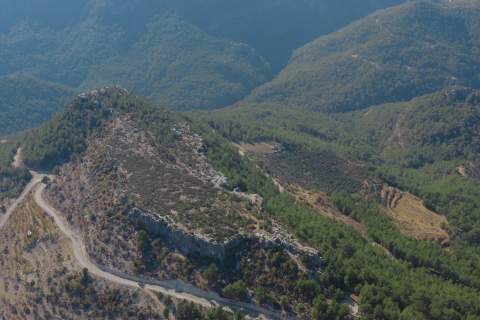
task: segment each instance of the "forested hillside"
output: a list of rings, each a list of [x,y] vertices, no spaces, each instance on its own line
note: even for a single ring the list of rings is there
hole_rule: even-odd
[[[415,97],[437,91],[449,85],[459,84],[480,89],[480,58],[479,53],[480,43],[477,36],[480,30],[477,22],[480,10],[477,4],[466,4],[448,5],[422,1],[417,1],[376,12],[332,34],[320,38],[296,50],[288,66],[272,81],[255,90],[252,95],[246,98],[246,102],[257,102],[272,101],[295,107],[305,107],[313,110],[329,112],[342,112],[365,108],[374,105],[389,102],[407,101]]]
[[[6,135],[32,128],[37,126],[49,120],[63,108],[64,104],[74,97],[75,91],[73,88],[41,80],[25,74],[14,74],[0,77],[0,90],[1,94],[0,105],[0,137]]]
[[[19,140],[13,140],[11,141],[4,141],[0,142],[0,203],[6,198],[15,198],[19,196],[31,178],[31,175],[28,168],[16,168],[12,165],[13,159],[19,145]]]
[[[480,214],[479,208],[480,184],[477,173],[480,160],[478,144],[479,121],[478,109],[480,105],[479,91],[469,88],[455,86],[405,102],[375,106],[365,110],[327,115],[305,109],[294,109],[272,103],[242,104],[225,109],[201,113],[199,118],[229,138],[249,140],[258,139],[274,139],[292,149],[304,148],[330,151],[364,163],[375,175],[391,185],[412,193],[422,198],[425,207],[447,217],[448,224],[442,226],[450,236],[450,246],[456,255],[480,261],[479,250]]]
[[[43,28],[38,24],[25,21],[18,24],[4,37],[5,46],[0,54],[6,65],[6,73],[21,70],[39,78],[81,88],[90,91],[98,86],[118,84],[127,86],[154,99],[159,103],[166,104],[179,109],[208,108],[218,108],[234,102],[246,95],[250,90],[266,80],[269,66],[251,47],[211,37],[187,22],[174,15],[168,15],[154,17],[141,34],[141,38],[132,40],[132,35],[119,26],[99,23],[92,19],[80,22],[64,32]]]
[[[246,157],[242,157],[233,146],[210,130],[200,125],[197,130],[203,130],[209,160],[213,163],[216,169],[226,173],[229,178],[242,177],[246,188],[263,196],[266,202],[265,213],[287,225],[294,230],[296,236],[312,244],[323,252],[327,266],[321,278],[322,285],[327,286],[330,293],[337,290],[356,293],[360,299],[360,313],[367,319],[459,319],[479,316],[473,305],[480,282],[477,266],[480,258],[476,246],[469,246],[459,237],[452,237],[453,247],[451,253],[435,243],[420,242],[401,234],[386,215],[380,211],[375,201],[363,199],[357,195],[352,196],[346,193],[333,193],[329,194],[336,206],[346,215],[350,214],[365,227],[365,238],[357,231],[343,223],[324,217],[312,208],[285,192],[278,194],[276,190],[263,188],[261,181],[266,178]],[[317,319],[328,319],[335,318],[328,314],[331,305],[327,306],[319,300],[314,300],[311,316]],[[382,246],[372,245],[373,242]]]
[[[172,10],[180,14],[190,23],[200,28],[210,35],[249,45],[262,55],[272,67],[274,74],[278,73],[287,63],[293,50],[321,36],[332,32],[376,10],[400,4],[405,0],[366,0],[359,3],[353,0],[341,2],[330,0],[295,1],[291,0],[284,1],[272,0],[225,1],[219,0],[206,1],[198,0],[180,0],[176,1],[160,0],[123,1],[111,0],[84,0],[69,2],[58,0],[49,0],[41,4],[33,0],[24,0],[20,1],[4,0],[5,5],[0,8],[0,33],[7,35],[9,29],[28,19],[30,23],[41,22],[41,28],[47,28],[56,31],[72,32],[73,26],[87,19],[95,19],[100,32],[108,37],[114,48],[123,54],[139,37],[139,32],[143,31],[148,21],[155,16]],[[106,34],[101,30],[103,25],[118,27],[114,30],[108,30]],[[64,48],[70,48],[74,43],[60,39]],[[43,49],[51,51],[50,46]],[[60,45],[52,42],[48,45]],[[57,18],[51,19],[52,13]]]
[[[477,267],[480,257],[476,251],[476,244],[464,237],[466,230],[460,233],[449,226],[452,250],[447,251],[435,243],[417,241],[401,234],[397,228],[378,207],[376,202],[346,193],[327,193],[338,209],[362,223],[365,229],[363,234],[341,222],[323,216],[306,204],[285,193],[281,193],[266,174],[246,157],[242,157],[236,148],[205,124],[202,118],[189,118],[175,112],[176,121],[179,125],[188,121],[193,131],[202,136],[207,160],[219,171],[225,173],[234,186],[259,194],[264,198],[264,211],[261,215],[262,219],[277,219],[293,230],[296,236],[320,250],[325,260],[325,271],[319,279],[327,290],[323,290],[314,283],[300,282],[292,288],[294,293],[288,301],[304,301],[310,315],[317,319],[329,319],[344,315],[345,310],[339,303],[344,294],[356,293],[360,299],[360,311],[364,316],[391,319],[412,319],[424,317],[434,319],[458,319],[478,316],[475,303],[480,285],[480,275]],[[135,122],[132,133],[142,127],[152,126],[151,117],[164,117],[161,107],[157,109],[140,96],[138,100],[135,94],[121,96],[122,91],[109,90],[101,91],[102,98],[112,104],[101,107],[95,100],[83,101],[77,98],[69,103],[63,112],[47,123],[29,133],[23,143],[26,163],[52,165],[71,156],[73,161],[82,163],[86,144],[85,138],[92,139],[104,135],[107,122],[112,125],[112,113],[130,114],[125,120]],[[469,89],[456,88],[454,95],[452,89],[412,102],[413,108],[401,110],[407,114],[416,110],[414,118],[426,112],[432,114],[436,111],[426,107],[438,104],[439,113],[450,105],[455,105],[458,110],[475,108],[478,104],[476,97],[477,92]],[[250,283],[259,292],[275,292],[279,289],[271,282],[262,283],[256,280]],[[154,152],[165,153],[164,159],[172,159],[167,155],[173,150],[159,148]],[[447,122],[446,126],[458,121],[447,116],[437,119]],[[266,113],[257,119],[260,126],[268,118]],[[101,171],[116,181],[116,174],[108,171]],[[170,132],[164,141],[172,141],[176,136]],[[304,133],[304,139],[321,139]],[[117,215],[112,215],[110,222],[116,224]],[[337,124],[348,123],[347,119],[340,119]],[[376,150],[377,145],[372,143],[371,150]],[[301,147],[292,142],[290,147]],[[336,301],[329,304],[326,298]],[[154,142],[155,134],[149,137]]]
[[[152,19],[143,35],[125,55],[119,55],[103,60],[99,66],[91,69],[79,88],[89,91],[100,86],[119,84],[162,104],[179,110],[198,109],[214,109],[223,107],[242,99],[251,89],[266,81],[269,65],[249,46],[212,37],[174,14],[166,14]]]
[[[411,101],[374,106],[365,110],[327,115],[306,109],[294,109],[273,103],[241,104],[221,110],[192,113],[229,138],[244,140],[263,139],[273,139],[290,148],[304,148],[330,151],[364,163],[381,178],[392,185],[401,187],[423,198],[425,204],[436,212],[445,214],[451,224],[465,231],[476,229],[479,214],[475,208],[477,202],[475,198],[480,189],[479,181],[461,174],[457,167],[480,162],[480,151],[478,143],[480,94],[478,90],[458,86],[454,86],[429,95],[422,96]]]

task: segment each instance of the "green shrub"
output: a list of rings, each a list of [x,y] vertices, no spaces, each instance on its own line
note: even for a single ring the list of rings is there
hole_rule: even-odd
[[[162,312],[163,317],[166,319],[168,319],[170,313],[170,309],[169,307],[165,307],[163,311]]]
[[[211,282],[217,280],[219,275],[219,270],[216,264],[213,263],[203,274],[203,276],[207,281]]]
[[[237,283],[227,285],[223,290],[222,288],[222,292],[225,297],[229,299],[244,299],[246,296],[246,284],[241,280],[240,280],[236,282]]]
[[[144,253],[145,252],[150,248],[151,244],[150,239],[146,231],[142,230],[141,230],[137,233],[136,237],[137,243],[137,249],[140,253]]]

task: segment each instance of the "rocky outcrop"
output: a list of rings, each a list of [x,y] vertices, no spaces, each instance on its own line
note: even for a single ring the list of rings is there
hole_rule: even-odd
[[[181,250],[185,254],[192,254],[217,259],[222,263],[226,257],[228,252],[247,240],[259,243],[261,247],[268,250],[275,247],[285,249],[292,255],[298,258],[303,254],[307,254],[316,265],[320,267],[324,264],[319,251],[312,248],[303,246],[287,229],[283,228],[272,219],[271,222],[273,228],[271,233],[264,232],[243,236],[233,238],[220,243],[213,242],[209,237],[176,229],[174,225],[169,221],[168,216],[157,216],[155,217],[151,214],[143,212],[137,208],[126,206],[126,212],[129,217],[135,219],[140,218],[144,223],[150,235],[161,237],[171,242]]]
[[[158,216],[154,217],[153,215],[144,213],[137,208],[126,207],[126,211],[131,218],[140,218],[145,224],[149,234],[156,236],[162,237],[171,242],[181,250],[184,254],[195,254],[211,258],[218,259],[221,263],[226,258],[227,252],[235,247],[245,240],[244,238],[236,238],[228,240],[223,243],[216,243],[210,240],[209,238],[199,234],[189,233],[176,229],[170,222],[167,217]]]
[[[261,207],[262,207],[263,203],[263,198],[257,194],[248,194],[237,191],[234,191],[233,192],[237,197],[247,199],[254,205]],[[239,188],[235,189],[237,190]]]

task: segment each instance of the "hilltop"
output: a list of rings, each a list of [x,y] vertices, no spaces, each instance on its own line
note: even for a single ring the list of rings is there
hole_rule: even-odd
[[[45,192],[46,199],[64,218],[82,242],[90,260],[117,272],[148,278],[154,276],[161,280],[181,279],[205,290],[209,289],[220,293],[224,296],[248,302],[273,303],[276,309],[281,295],[285,295],[312,308],[311,299],[301,294],[302,290],[321,291],[318,283],[323,260],[319,252],[298,240],[292,233],[264,213],[264,197],[252,192],[254,186],[265,195],[279,193],[272,180],[260,179],[253,185],[244,180],[246,176],[228,176],[213,166],[220,159],[235,159],[221,155],[218,143],[224,143],[220,137],[207,133],[195,123],[188,124],[181,113],[158,106],[141,96],[116,86],[104,88],[80,95],[66,105],[65,110],[48,122],[19,138],[25,163],[31,167],[43,168],[57,164],[53,169],[56,176]],[[266,279],[275,275],[275,285],[283,285],[292,280],[309,283],[308,289],[292,285],[279,292],[265,287]],[[204,272],[212,262],[218,264],[218,283],[206,276]],[[259,278],[250,276],[258,267],[258,259],[264,259]],[[344,314],[349,307],[339,305],[335,312]],[[249,167],[250,174],[259,175],[259,171]],[[256,293],[259,289],[266,297],[261,299]],[[254,255],[255,261],[245,259]]]
[[[443,306],[448,299],[476,300],[480,277],[473,263],[476,259],[473,242],[460,250],[458,246],[475,238],[469,231],[456,231],[452,222],[434,218],[436,214],[422,206],[419,199],[378,179],[369,167],[331,152],[304,150],[292,143],[283,148],[278,144],[264,155],[247,152],[242,156],[237,147],[221,136],[222,130],[212,131],[202,118],[191,117],[156,105],[147,99],[119,87],[110,87],[83,94],[68,103],[63,111],[48,122],[11,140],[10,148],[21,145],[25,164],[31,167],[51,167],[56,175],[45,191],[45,199],[56,209],[83,244],[91,261],[115,272],[149,278],[180,279],[205,290],[213,290],[228,298],[284,310],[291,315],[308,312],[312,317],[340,318],[356,311],[343,303],[352,292],[362,299],[360,312],[374,316],[381,307],[387,318],[407,316],[413,307],[413,297],[420,293]],[[456,107],[467,109],[477,104],[475,90],[455,87],[420,100],[415,110],[418,115],[428,110],[421,106],[438,103],[440,109],[456,103]],[[451,252],[434,242],[418,241],[393,223],[404,224],[413,218],[433,236],[444,237],[443,231],[428,223],[440,221],[450,236]],[[432,305],[421,312],[432,317],[438,313],[475,314],[471,307],[456,310]],[[315,131],[302,126],[290,128],[310,144],[320,140],[321,135],[314,137]],[[389,308],[389,297],[406,285],[413,288]],[[386,290],[387,294],[375,299],[370,296],[371,290]],[[369,195],[368,190],[380,190],[380,203]],[[414,205],[419,215],[412,217],[403,213]],[[268,113],[264,111],[257,124],[268,123]],[[348,119],[330,119],[332,123],[348,125]],[[274,130],[270,121],[271,133],[285,130],[285,124]],[[458,259],[466,249],[469,253],[469,259]],[[428,216],[433,218],[422,225],[420,220]],[[439,298],[438,290],[449,293]],[[206,122],[214,127],[215,118]],[[255,150],[266,152],[264,147]]]

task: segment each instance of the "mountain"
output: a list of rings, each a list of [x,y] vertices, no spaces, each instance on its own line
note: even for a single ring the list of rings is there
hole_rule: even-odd
[[[77,1],[70,3],[54,0],[41,4],[29,0],[17,1],[5,0],[0,12],[2,19],[0,26],[0,75],[7,75],[21,71],[41,79],[89,91],[98,87],[118,84],[140,93],[160,104],[180,110],[222,108],[241,100],[255,88],[269,80],[286,65],[292,51],[322,35],[330,33],[375,10],[404,2],[400,0],[379,1],[369,0],[359,6],[353,0],[351,10],[344,10],[344,6],[335,1],[291,1],[267,0],[236,3],[221,1],[155,1],[151,0],[131,1]],[[59,19],[50,19],[53,14]]]
[[[434,92],[450,85],[463,85],[478,89],[480,85],[479,73],[480,63],[477,19],[480,8],[474,4],[436,4],[431,2],[417,1],[376,12],[336,32],[318,39],[296,50],[293,55],[288,66],[272,81],[256,89],[245,101],[250,102],[261,102],[272,101],[295,107],[305,107],[312,110],[328,112],[342,112],[366,108],[370,106],[389,102],[408,101],[415,97]]]
[[[199,109],[214,109],[229,105],[243,98],[253,88],[264,82],[269,69],[268,64],[249,46],[210,36],[182,19],[177,15],[157,16],[151,20],[144,35],[133,45],[127,54],[106,59],[90,71],[80,86],[84,90],[89,91],[99,86],[121,84],[162,104],[178,110]]]
[[[58,166],[53,171],[58,174],[44,192],[48,203],[56,209],[83,244],[90,260],[118,273],[161,279],[180,279],[207,290],[217,291],[227,298],[280,309],[279,300],[292,315],[309,311],[312,318],[342,318],[352,311],[342,302],[345,295],[355,294],[360,297],[362,314],[392,319],[411,318],[415,315],[437,318],[472,316],[476,311],[473,304],[449,305],[450,301],[476,301],[480,284],[480,276],[475,265],[478,259],[473,246],[457,246],[465,237],[461,234],[452,234],[452,251],[447,251],[436,243],[416,240],[401,233],[375,201],[357,194],[348,194],[339,183],[337,191],[308,190],[300,197],[289,194],[293,188],[282,181],[286,191],[280,192],[273,180],[266,175],[268,167],[258,168],[262,160],[249,153],[242,157],[237,148],[198,118],[160,107],[143,97],[118,87],[110,87],[83,94],[68,103],[62,112],[46,123],[20,136],[16,141],[23,149],[24,162],[28,165]],[[295,176],[294,170],[304,174],[298,184],[307,186],[318,184],[314,179],[341,177],[347,188],[360,189],[364,178],[374,179],[368,169],[347,159],[325,152],[292,149],[293,144],[281,152],[266,155],[282,167],[285,160],[295,169],[282,168],[278,175]],[[440,110],[455,102],[458,109],[477,105],[476,91],[466,88],[455,88],[448,93],[423,98],[414,109],[417,116],[429,110],[422,107],[438,100]],[[434,302],[420,309],[416,304],[417,295]],[[332,214],[354,222],[360,230],[330,217]],[[317,196],[314,206],[305,200],[307,196]],[[317,157],[326,163],[315,168]],[[318,174],[317,169],[328,170],[325,175]],[[400,293],[397,300],[390,299],[395,292]],[[333,120],[340,125],[349,119]],[[371,291],[384,293],[372,296]]]
[[[21,268],[23,272],[6,273],[0,294],[10,298],[0,301],[0,308],[25,318],[52,318],[52,314],[80,318],[160,318],[155,306],[164,304],[163,318],[211,320],[244,320],[241,310],[229,315],[219,307],[209,311],[195,303],[136,288],[137,283],[182,288],[182,292],[228,305],[280,317],[315,319],[478,319],[477,299],[480,292],[480,94],[479,81],[478,4],[471,1],[415,1],[378,11],[338,31],[334,31],[372,12],[404,1],[260,0],[256,1],[152,0],[82,0],[71,3],[48,0],[42,5],[59,7],[52,11],[33,0],[4,0],[0,6],[0,91],[9,93],[3,102],[9,133],[29,129],[0,138],[0,217],[33,181],[38,184],[39,172],[49,173],[34,196],[28,192],[2,229],[0,263],[7,269]],[[62,231],[54,225],[61,220],[75,236],[69,236],[90,262],[104,271],[134,281],[135,289],[110,282],[80,267]],[[286,66],[290,49],[303,45]],[[62,219],[47,220],[47,207]],[[10,284],[25,293],[13,296]]]
[[[69,87],[35,78],[26,74],[17,74],[19,73],[0,77],[0,91],[2,95],[0,102],[0,136],[3,136],[35,127],[49,120],[63,108],[64,104],[74,97],[75,93],[74,89]]]
[[[345,2],[314,0],[302,1],[282,0],[238,1],[225,1],[181,0],[173,2],[168,0],[112,1],[101,0],[95,1],[82,0],[68,3],[57,0],[51,0],[41,4],[31,0],[14,1],[4,0],[0,13],[2,20],[0,24],[0,33],[7,35],[10,29],[27,20],[31,23],[40,23],[42,29],[72,33],[72,27],[86,20],[95,20],[100,28],[104,25],[121,27],[122,30],[107,30],[111,38],[107,41],[113,44],[116,50],[125,51],[135,42],[149,20],[172,10],[183,16],[185,20],[201,29],[210,35],[249,45],[262,55],[272,67],[273,74],[278,73],[286,64],[293,50],[321,36],[332,32],[376,10],[401,4],[405,0],[368,0],[361,3],[351,0]],[[71,47],[73,43],[60,40],[60,44],[49,43],[55,46],[62,45],[64,49]],[[57,19],[51,19],[52,14],[56,15]]]
[[[42,79],[90,90],[99,85],[123,84],[137,89],[141,93],[155,98],[157,102],[181,109],[204,108],[217,108],[234,102],[246,95],[250,90],[266,80],[269,66],[251,47],[212,37],[176,16],[167,14],[161,17],[153,18],[143,31],[140,38],[130,41],[131,35],[119,26],[99,23],[92,19],[82,21],[68,29],[63,31],[57,31],[27,22],[22,22],[12,28],[4,40],[5,45],[1,55],[5,65],[4,72],[9,73],[16,70],[21,70]],[[122,49],[129,40],[132,44]]]
[[[68,103],[62,113],[20,138],[24,163],[30,166],[45,167],[58,164],[53,170],[57,176],[44,192],[48,202],[60,212],[85,246],[89,259],[102,266],[111,265],[115,272],[150,279],[154,273],[159,280],[180,279],[204,290],[213,290],[230,299],[236,299],[246,302],[273,303],[277,307],[282,294],[292,298],[301,293],[294,301],[312,306],[313,296],[326,304],[326,297],[315,294],[321,290],[317,280],[322,261],[318,250],[305,246],[287,229],[263,214],[263,196],[278,195],[278,189],[272,181],[261,175],[261,171],[247,162],[223,139],[198,123],[188,123],[182,114],[156,105],[144,97],[116,86],[93,91],[79,96]],[[338,304],[328,314],[344,316],[348,309],[347,305]],[[274,285],[286,287],[280,293],[273,289]],[[231,169],[223,170],[228,176],[218,169],[225,164]],[[255,270],[260,279],[253,279],[251,273]],[[247,256],[257,257],[252,261],[246,261]],[[206,271],[203,265],[213,265]],[[299,284],[286,285],[293,280]],[[274,276],[274,283],[266,281]]]

